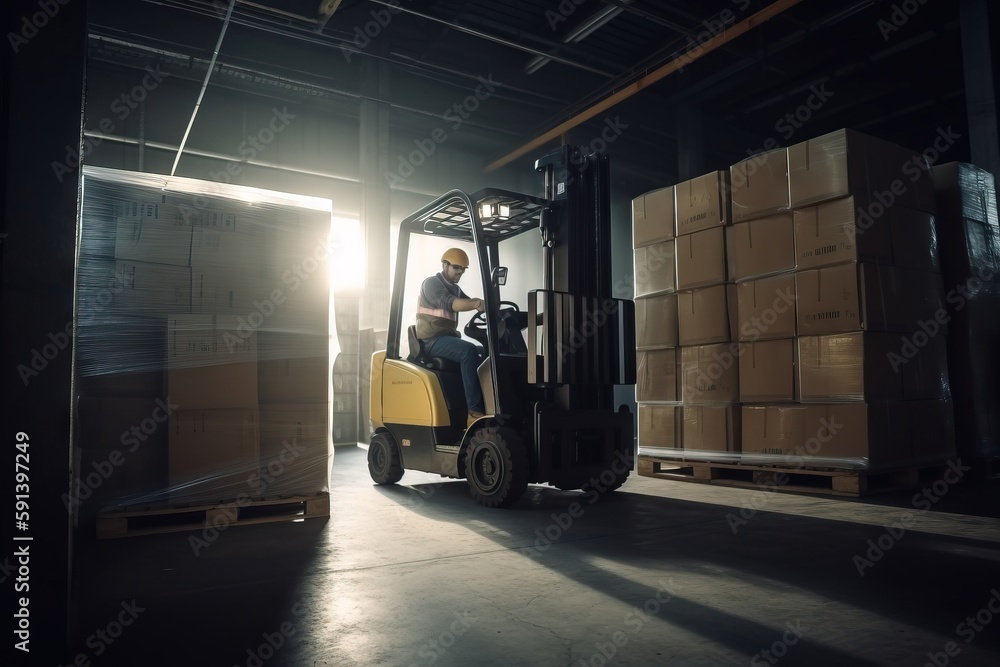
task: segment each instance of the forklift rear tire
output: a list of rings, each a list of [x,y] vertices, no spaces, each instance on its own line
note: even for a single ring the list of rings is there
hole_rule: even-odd
[[[528,476],[528,457],[520,438],[512,430],[490,427],[478,429],[471,439],[466,454],[465,472],[472,496],[482,505],[490,508],[507,507],[516,502],[526,491]]]
[[[377,433],[372,436],[368,453],[368,468],[373,481],[378,485],[394,484],[400,480],[404,472],[400,458],[399,449],[391,436],[385,433]]]

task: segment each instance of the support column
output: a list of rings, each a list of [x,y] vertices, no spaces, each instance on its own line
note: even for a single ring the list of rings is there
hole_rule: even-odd
[[[696,102],[684,102],[677,105],[676,109],[677,137],[678,144],[677,163],[678,182],[682,182],[702,175],[707,171],[704,146],[703,122],[701,105]]]
[[[990,34],[990,10],[988,0],[962,0],[960,6],[960,17],[966,93],[970,135],[971,159],[976,165],[993,173],[995,179],[1000,183],[1000,145],[998,141],[998,129],[996,107],[996,84]],[[998,11],[994,6],[993,13]]]
[[[384,62],[366,58],[361,62],[363,99],[361,103],[360,121],[361,163],[360,175],[362,204],[361,219],[366,251],[366,284],[360,300],[359,326],[360,332],[359,340],[358,413],[359,440],[367,442],[369,438],[369,423],[370,359],[375,351],[385,349],[385,332],[387,328],[392,267],[390,261],[391,190],[385,176],[389,169],[389,125],[391,109],[385,101],[388,94],[388,71]]]
[[[73,528],[64,498],[69,495],[72,446],[74,284],[83,117],[83,94],[87,31],[85,2],[51,3],[58,13],[47,15],[35,0],[15,0],[6,4],[3,16],[4,53],[0,67],[0,119],[5,130],[2,139],[6,164],[4,208],[0,231],[0,309],[2,433],[8,468],[0,487],[12,515],[17,508],[24,515],[5,521],[3,557],[12,569],[3,575],[4,617],[8,620],[4,664],[61,664],[69,657],[68,635],[74,618],[69,612]],[[29,654],[16,649],[18,629],[27,629]],[[22,495],[26,507],[14,508],[15,493]],[[28,616],[23,623],[17,617],[26,603]]]

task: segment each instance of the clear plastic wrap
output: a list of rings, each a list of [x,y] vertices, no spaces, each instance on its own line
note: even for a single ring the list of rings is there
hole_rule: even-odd
[[[87,517],[103,510],[156,503],[183,504],[262,500],[327,493],[332,459],[331,420],[334,401],[347,399],[331,390],[331,370],[340,345],[332,322],[329,264],[332,204],[327,200],[204,181],[85,167],[78,265],[76,337],[77,409],[77,459],[72,500]]]

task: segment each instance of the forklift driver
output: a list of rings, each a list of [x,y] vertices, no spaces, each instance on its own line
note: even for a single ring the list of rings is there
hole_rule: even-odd
[[[460,364],[470,422],[484,415],[485,407],[477,370],[480,360],[477,346],[473,343],[463,339],[457,329],[459,312],[484,311],[484,300],[470,297],[459,288],[458,283],[469,265],[468,254],[459,248],[450,248],[441,256],[442,271],[423,281],[419,295],[416,319],[416,335],[422,342],[427,355],[453,360]]]

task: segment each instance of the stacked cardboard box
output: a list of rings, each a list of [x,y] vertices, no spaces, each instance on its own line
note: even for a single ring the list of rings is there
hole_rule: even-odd
[[[980,460],[1000,457],[1000,417],[996,408],[1000,402],[1000,349],[996,344],[1000,337],[1000,224],[993,176],[989,172],[969,164],[951,163],[933,168],[937,197],[937,230],[946,295],[948,336],[948,365],[952,378],[958,455],[965,459]]]
[[[758,231],[749,226],[734,237],[741,329],[741,397],[743,408],[743,460],[834,463],[876,468],[950,456],[954,446],[947,436],[931,442],[927,430],[916,430],[917,415],[934,415],[946,434],[952,419],[943,327],[934,323],[945,302],[935,242],[933,185],[927,167],[909,151],[851,131],[840,131],[787,148],[787,183],[782,183],[774,167],[782,161],[769,153],[763,178],[753,179],[753,158],[733,167],[734,209],[769,214]],[[763,239],[760,250],[743,259],[755,237]],[[786,200],[788,212],[775,211]]]
[[[738,367],[730,346],[734,338],[735,310],[735,289],[728,281],[726,230],[731,220],[725,172],[714,172],[670,188],[655,191],[633,201],[633,225],[636,244],[636,268],[637,394],[640,446],[713,454],[739,451]],[[640,242],[672,244],[670,251],[659,253],[664,272],[669,271],[669,291],[656,294],[642,288],[649,261],[642,263]],[[651,229],[650,200],[658,200],[662,214]]]
[[[115,469],[101,484],[106,494],[88,508],[162,500],[207,501],[289,493],[316,493],[327,489],[329,458],[329,298],[325,259],[314,246],[329,233],[330,213],[300,208],[292,197],[262,191],[234,190],[198,182],[178,178],[169,188],[145,174],[86,168],[79,273],[80,313],[76,326],[80,399],[77,414],[80,426],[78,477],[85,484],[90,469]],[[308,356],[322,383],[297,379],[294,397],[283,395],[272,382],[270,365],[283,355],[287,359]],[[263,335],[285,336],[277,346]],[[247,206],[248,193],[257,204]],[[303,230],[297,238],[289,230]]]

